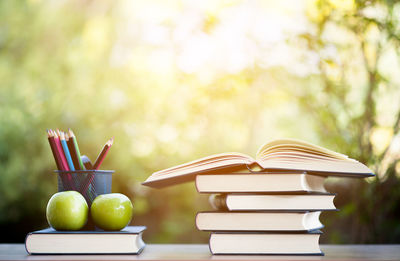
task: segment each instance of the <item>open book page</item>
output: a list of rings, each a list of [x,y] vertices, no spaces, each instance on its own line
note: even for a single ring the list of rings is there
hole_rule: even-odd
[[[244,154],[236,153],[223,153],[221,154],[217,154],[206,157],[170,168],[153,173],[143,184],[154,187],[163,187],[169,185],[176,184],[192,180],[194,180],[196,174],[209,174],[219,170],[230,171],[234,171],[240,168],[244,169],[247,165],[251,165],[255,163],[254,159]]]
[[[330,173],[334,176],[358,176],[353,174],[365,174],[367,176],[373,176],[372,171],[362,163],[348,161],[350,162],[342,161],[319,160],[283,159],[268,159],[264,161],[262,160],[258,161],[259,165],[263,168],[267,170],[272,170],[287,169],[303,171],[311,173],[318,173],[323,172]]]
[[[297,171],[323,175],[361,177],[373,176],[372,171],[363,164],[342,154],[302,141],[290,139],[283,139],[274,141],[266,144],[260,148],[257,154],[256,160],[244,154],[238,153],[228,153],[216,154],[170,168],[153,173],[143,184],[152,187],[160,188],[194,180],[196,175],[201,174],[205,174],[254,173],[260,172],[267,173],[271,172],[274,173],[285,170]]]
[[[286,139],[282,140],[278,140],[268,143],[261,147],[257,154],[257,163],[264,169],[286,169],[301,170],[313,172],[349,173],[365,173],[372,174],[371,170],[363,164],[342,154],[302,141],[291,139]]]
[[[293,139],[281,139],[266,143],[258,151],[256,155],[256,159],[260,159],[271,153],[275,152],[284,151],[294,151],[303,152],[307,154],[314,154],[324,156],[330,158],[334,158],[343,160],[347,160],[349,159],[347,155],[341,154],[327,149],[310,143],[299,140]]]

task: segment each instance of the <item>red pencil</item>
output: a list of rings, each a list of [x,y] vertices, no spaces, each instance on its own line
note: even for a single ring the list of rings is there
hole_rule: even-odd
[[[52,139],[51,139],[54,143],[55,152],[59,161],[59,170],[63,170],[64,171],[69,170],[67,162],[61,146],[61,143],[58,136],[56,132],[52,130],[49,131],[49,132]],[[65,187],[63,188],[69,188],[67,187],[68,185],[66,184],[69,184],[70,189],[75,190],[75,186],[73,182],[72,178],[70,174],[67,174],[67,178],[68,180],[67,182],[62,174],[60,177]]]
[[[102,150],[98,156],[95,163],[94,162],[93,168],[94,170],[98,170],[113,143],[114,139],[115,138],[111,138],[111,139],[107,141]],[[86,179],[82,190],[83,192],[87,191],[90,185],[93,182],[95,174],[94,173],[90,173]]]
[[[60,156],[62,164],[62,170],[66,170],[65,171],[69,170],[68,164],[62,148],[61,142],[56,132],[54,130],[53,132],[55,143],[58,153]]]
[[[102,150],[98,156],[93,166],[93,169],[98,170],[100,167],[109,150],[113,143],[114,139],[115,138],[111,138],[111,139],[107,141]]]
[[[57,149],[55,144],[54,137],[51,132],[51,130],[47,130],[47,135],[48,139],[52,152],[54,158],[57,166],[57,169],[60,170],[62,169],[61,160],[57,152]]]

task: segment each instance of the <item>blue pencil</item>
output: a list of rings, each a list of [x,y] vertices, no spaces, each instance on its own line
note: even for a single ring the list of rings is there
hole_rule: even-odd
[[[61,131],[60,134],[60,139],[64,152],[65,155],[68,163],[68,165],[71,171],[75,171],[75,169],[73,163],[68,147],[67,143],[65,139],[65,135],[64,132]]]

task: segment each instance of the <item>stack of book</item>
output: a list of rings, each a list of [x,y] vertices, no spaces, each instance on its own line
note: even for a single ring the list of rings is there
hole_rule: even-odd
[[[196,225],[199,230],[212,232],[209,243],[211,252],[215,254],[299,254],[322,254],[318,242],[322,225],[318,219],[322,211],[336,209],[333,203],[334,195],[327,193],[323,186],[324,177],[302,173],[285,172],[283,173],[244,174],[198,175],[196,179],[196,187],[200,193],[219,193],[210,195],[210,203],[216,211],[198,213],[196,217]]]
[[[197,190],[201,193],[211,193],[210,202],[216,211],[198,213],[196,219],[198,229],[212,232],[209,241],[210,250],[214,254],[311,254],[319,255],[323,254],[319,247],[320,228],[324,227],[318,219],[322,211],[337,210],[333,202],[335,195],[327,192],[324,187],[324,181],[328,176],[351,177],[368,177],[374,175],[370,169],[363,164],[342,154],[303,141],[288,139],[272,141],[260,148],[255,159],[239,153],[226,153],[214,155],[154,173],[142,184],[156,188],[160,188],[188,181],[195,180]]]

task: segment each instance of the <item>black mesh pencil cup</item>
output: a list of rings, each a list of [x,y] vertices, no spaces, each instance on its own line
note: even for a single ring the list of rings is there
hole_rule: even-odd
[[[98,195],[111,193],[112,178],[113,170],[86,170],[68,171],[64,171],[56,170],[58,182],[58,192],[72,190],[77,191],[83,195],[87,202],[90,207],[94,200]]]

